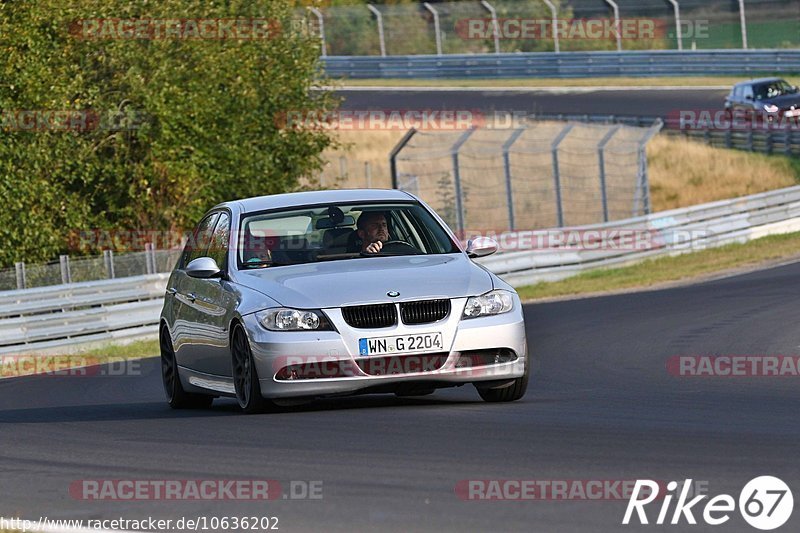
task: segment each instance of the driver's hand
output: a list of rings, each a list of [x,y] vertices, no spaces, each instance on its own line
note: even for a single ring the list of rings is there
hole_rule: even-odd
[[[365,251],[368,253],[376,253],[380,252],[384,244],[380,241],[376,241],[368,246]]]

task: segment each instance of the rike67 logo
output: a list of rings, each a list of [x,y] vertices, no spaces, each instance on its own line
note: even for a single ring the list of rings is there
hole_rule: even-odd
[[[787,484],[780,479],[772,476],[760,476],[749,481],[742,490],[738,498],[738,509],[745,521],[754,528],[761,530],[774,530],[785,524],[789,519],[793,510],[793,495]],[[700,514],[704,523],[715,526],[728,522],[737,507],[737,503],[733,496],[725,494],[718,495],[711,498],[701,506],[701,502],[709,495],[703,494],[688,499],[692,480],[685,480],[679,495],[677,489],[680,485],[675,481],[669,482],[655,524],[662,525],[668,523],[674,525],[684,522],[693,525],[697,524],[695,513]],[[635,512],[639,523],[645,525],[650,523],[645,507],[660,497],[658,483],[650,480],[637,480],[627,506],[622,525],[630,524]],[[670,507],[675,496],[679,496],[670,518]]]

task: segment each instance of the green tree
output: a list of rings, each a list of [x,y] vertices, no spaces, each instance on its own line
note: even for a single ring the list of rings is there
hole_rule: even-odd
[[[190,0],[77,0],[73,2],[14,0],[0,4],[0,118],[0,203],[0,265],[49,259],[66,247],[70,233],[91,228],[113,229],[183,230],[192,226],[202,213],[216,203],[241,197],[296,190],[299,178],[321,167],[320,153],[333,142],[324,129],[286,127],[281,119],[288,112],[330,111],[337,105],[331,94],[317,89],[326,83],[318,67],[319,43],[315,35],[297,30],[290,22],[295,5],[289,0],[240,0],[218,1]],[[270,21],[270,39],[107,38],[80,22],[102,19],[264,19]],[[89,128],[65,131],[45,127],[22,132],[15,118],[22,111],[74,111],[100,116]]]

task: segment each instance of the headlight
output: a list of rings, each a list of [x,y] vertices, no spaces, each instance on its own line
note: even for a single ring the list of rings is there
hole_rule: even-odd
[[[462,318],[471,318],[501,314],[511,311],[513,307],[513,296],[509,291],[501,290],[495,290],[483,295],[469,298],[467,302],[463,313]]]
[[[273,331],[304,331],[313,330],[317,331],[334,330],[326,316],[320,310],[298,310],[286,308],[280,308],[278,309],[271,309],[257,313],[257,317],[260,323],[267,329]]]
[[[769,104],[764,104],[764,109],[766,112],[773,113],[777,112],[779,110],[778,106]]]

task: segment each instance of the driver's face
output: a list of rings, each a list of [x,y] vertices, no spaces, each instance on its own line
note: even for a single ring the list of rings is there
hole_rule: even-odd
[[[389,237],[387,221],[383,215],[372,216],[360,233],[364,233],[361,237],[366,245],[379,241],[387,241]]]

